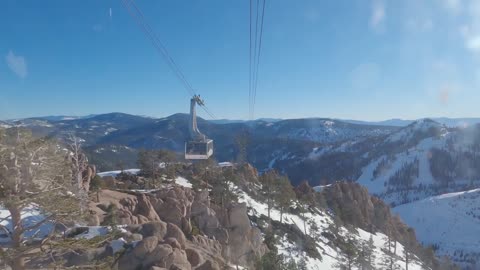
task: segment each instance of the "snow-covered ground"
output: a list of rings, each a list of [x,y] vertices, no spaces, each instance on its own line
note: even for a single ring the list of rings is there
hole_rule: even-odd
[[[116,170],[114,171],[109,171],[97,173],[97,175],[101,176],[102,177],[107,176],[111,176],[115,177],[122,172],[121,170]],[[125,171],[124,169],[123,172],[132,174],[136,174],[141,170],[139,169],[126,169]]]
[[[180,176],[176,178],[175,181],[176,184],[189,188],[192,188],[192,184],[186,179]]]
[[[426,244],[434,244],[439,246],[438,253],[450,256],[461,261],[460,254],[471,254],[480,253],[480,189],[468,190],[470,191],[450,193],[432,197],[422,200],[406,204],[393,208],[393,211],[401,216],[404,221],[410,226],[414,228],[420,241]]]
[[[341,259],[336,249],[327,245],[328,240],[321,235],[321,242],[317,242],[318,245],[317,250],[322,256],[322,260],[308,257],[304,252],[296,252],[292,243],[289,243],[284,237],[278,247],[280,253],[284,255],[288,258],[294,259],[297,263],[303,258],[306,262],[307,268],[312,270],[333,269],[335,264]],[[342,234],[352,236],[358,241],[368,241],[371,235],[375,246],[376,267],[380,267],[381,258],[385,255],[382,249],[385,244],[385,235],[380,233],[372,234],[361,229],[357,229],[358,234],[351,233],[342,227]],[[259,217],[263,215],[267,216],[268,212],[267,205],[255,200],[243,191],[239,191],[240,195],[240,201],[245,202],[250,209],[250,214]],[[307,213],[305,216],[307,220],[311,220],[319,227],[320,231],[327,231],[328,226],[334,222],[324,211],[318,214]],[[288,224],[294,224],[303,231],[304,225],[304,221],[300,216],[287,213],[283,215],[282,222]],[[419,270],[424,269],[417,261],[409,262],[409,270]],[[271,220],[280,221],[280,212],[276,209],[272,209],[270,215]],[[397,244],[397,254],[401,256],[403,252],[403,245]],[[405,262],[399,259],[397,262],[399,269],[405,269]],[[306,226],[307,234],[312,235],[311,227],[307,222]]]
[[[27,208],[26,208],[21,212],[22,224],[26,229],[35,225],[40,222],[44,220],[44,216],[41,213],[38,208],[32,206]],[[52,224],[47,222],[43,224],[37,228],[33,230],[27,230],[24,234],[25,239],[32,239],[30,240],[38,239],[42,239],[46,236],[50,234],[53,228]],[[0,225],[4,226],[10,232],[12,232],[12,222],[10,212],[6,209],[0,206]],[[10,235],[4,230],[0,230],[0,244],[10,243],[11,239]]]

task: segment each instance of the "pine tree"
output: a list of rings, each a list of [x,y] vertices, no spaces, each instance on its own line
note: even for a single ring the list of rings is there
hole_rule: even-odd
[[[411,260],[412,254],[416,244],[414,240],[416,240],[414,238],[410,237],[407,235],[406,239],[403,245],[403,255],[405,262],[405,270],[408,270],[409,268],[409,264]],[[413,228],[408,228],[407,231],[409,234],[409,235],[413,236],[414,235],[414,231]]]
[[[386,237],[384,239],[385,243],[384,244],[383,250],[385,254],[382,258],[381,263],[382,267],[383,267],[388,270],[394,270],[399,269],[399,266],[396,261],[395,255],[395,251],[394,247],[396,244],[396,240],[392,237],[392,233],[390,229],[389,231],[388,229]]]
[[[55,226],[46,226],[52,224],[72,222],[80,216],[80,199],[74,195],[75,189],[72,180],[71,162],[67,157],[67,153],[54,141],[42,138],[34,138],[29,131],[18,128],[11,128],[4,132],[0,131],[0,205],[9,211],[10,215],[6,218],[13,226],[0,226],[3,230],[7,232],[11,240],[11,247],[1,254],[13,270],[25,270],[25,259],[27,255],[31,257],[41,253],[40,249],[47,244],[53,235]],[[27,222],[22,213],[33,209],[40,212],[39,219],[31,219]],[[31,241],[38,237],[42,237],[43,241]],[[45,235],[40,235],[36,233],[40,229],[40,233]],[[48,231],[44,228],[52,228]]]
[[[156,187],[163,174],[172,179],[176,176],[176,163],[177,158],[175,153],[171,151],[165,150],[140,150],[138,154],[137,164],[141,170],[141,174],[149,178],[153,183],[153,185],[147,188],[152,188]]]
[[[358,255],[357,244],[353,238],[350,238],[345,241],[340,242],[340,252],[338,253],[339,257],[337,258],[337,262],[334,266],[335,268],[343,270],[352,270],[355,265],[355,263],[357,260]]]
[[[238,152],[237,157],[237,162],[240,164],[247,162],[247,148],[249,141],[249,134],[246,132],[242,132],[244,133],[241,133],[235,137],[235,144]]]
[[[310,232],[310,236],[316,241],[320,241],[321,239],[320,229],[316,222],[313,219],[309,221]]]
[[[295,193],[292,186],[291,187],[290,181],[287,176],[279,176],[274,186],[274,198],[280,210],[280,222],[282,222],[283,218],[283,214],[288,210],[292,203],[295,199]]]
[[[305,258],[306,257],[302,257],[297,264],[297,269],[300,270],[306,270],[308,269],[307,264]]]
[[[368,241],[361,242],[361,246],[359,251],[356,263],[359,270],[371,270],[375,269],[374,264],[375,266],[374,260],[375,262],[375,254],[374,252],[375,248],[372,235],[370,235],[370,237]]]
[[[276,192],[278,192],[276,183],[275,183],[278,178],[278,174],[273,170],[270,170],[261,175],[260,179],[262,186],[261,191],[264,196],[265,196],[267,205],[267,215],[269,219],[270,217],[271,210],[274,205],[275,196]]]

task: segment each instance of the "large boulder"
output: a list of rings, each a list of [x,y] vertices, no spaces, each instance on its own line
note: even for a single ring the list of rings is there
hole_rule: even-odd
[[[233,262],[243,265],[251,265],[252,263],[250,259],[251,255],[258,257],[260,257],[267,251],[263,241],[260,230],[257,228],[252,226],[248,217],[246,205],[245,203],[235,203],[230,205],[227,216],[229,225],[228,230],[228,241],[226,245],[224,245],[223,254]],[[249,253],[249,256],[245,255]]]
[[[176,248],[181,249],[182,247],[178,240],[176,238],[170,237],[164,240],[165,243],[170,245],[172,248]]]
[[[150,201],[145,194],[142,194],[136,198],[138,198],[138,204],[137,204],[135,213],[144,217],[149,221],[159,221],[161,220]]]
[[[145,238],[136,245],[132,252],[135,257],[140,259],[144,259],[145,258],[157,247],[159,240],[156,236],[151,236]]]
[[[178,249],[174,249],[173,254],[173,262],[171,266],[170,265],[170,269],[183,270],[191,270],[191,266],[189,262],[185,251],[183,250]]]
[[[155,198],[152,199],[152,203],[156,211],[162,220],[171,223],[175,224],[183,229],[182,222],[186,219],[188,220],[191,214],[191,208],[194,198],[193,191],[190,189],[178,186],[175,186],[170,189],[160,190],[154,194]]]
[[[180,201],[175,198],[169,197],[168,197],[164,199],[166,200],[162,200],[162,203],[158,202],[155,207],[155,211],[156,210],[158,214],[164,221],[175,224],[180,225],[182,217],[185,217],[186,213],[186,206],[181,203]]]
[[[144,263],[150,258],[155,255],[154,251],[156,250],[158,243],[158,237],[152,236],[144,239],[137,244],[133,249],[121,256],[118,262],[118,270],[131,270],[142,269],[148,265]]]
[[[195,249],[191,248],[188,248],[184,250],[186,251],[187,258],[192,267],[194,267],[198,266],[203,262],[203,258],[199,251]]]
[[[170,238],[169,237],[177,239],[177,240],[180,244],[182,248],[185,248],[185,245],[187,240],[184,234],[180,228],[174,224],[170,223],[168,223],[167,226],[167,232],[165,236],[166,238]]]
[[[192,236],[191,239],[192,244],[197,248],[200,248],[209,251],[207,252],[216,256],[220,256],[222,251],[222,246],[217,240],[209,239],[209,238],[205,236],[198,235],[196,236]]]
[[[173,249],[170,245],[164,244],[159,244],[154,250],[143,262],[144,267],[145,266],[149,266],[154,265],[162,267],[169,268],[170,266],[173,262]]]
[[[143,224],[141,226],[138,231],[143,237],[155,236],[159,238],[160,239],[164,239],[167,234],[168,229],[167,227],[167,223],[166,223],[162,221],[158,221],[154,222],[151,222]]]

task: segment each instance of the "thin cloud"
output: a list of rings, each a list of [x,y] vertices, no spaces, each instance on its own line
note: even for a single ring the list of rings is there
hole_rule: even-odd
[[[28,75],[27,64],[27,63],[24,57],[15,55],[13,51],[11,49],[6,56],[5,59],[8,66],[10,70],[14,72],[17,76],[23,79]]]
[[[381,28],[386,18],[386,14],[385,5],[383,1],[381,0],[374,0],[372,3],[372,12],[370,18],[370,27],[375,30],[381,30]]]
[[[446,9],[453,10],[453,7],[458,4],[459,6],[454,8],[459,10],[455,14],[457,17],[462,18],[463,24],[458,27],[458,31],[459,35],[463,38],[464,46],[466,49],[475,54],[480,53],[480,1],[471,1],[467,8],[465,8],[465,12],[462,11],[463,7],[461,2],[455,4],[451,4],[452,6]]]
[[[475,52],[480,52],[480,35],[476,35],[476,36],[469,37],[466,41],[466,45],[467,49],[468,49]]]
[[[103,31],[108,29],[108,27],[109,23],[103,19],[102,18],[103,23],[98,23],[92,26],[93,31],[98,33],[103,32]],[[113,12],[111,7],[110,9],[109,7],[108,12],[106,15],[108,16],[108,20],[111,21],[113,17]]]

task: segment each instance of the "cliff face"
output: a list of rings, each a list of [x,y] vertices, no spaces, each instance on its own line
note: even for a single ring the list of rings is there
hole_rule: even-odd
[[[349,224],[355,227],[358,227],[370,232],[380,231],[386,234],[392,234],[400,242],[406,242],[411,240],[416,241],[415,232],[402,222],[398,216],[392,214],[389,206],[380,199],[369,194],[366,188],[356,183],[350,182],[337,182],[321,190],[322,194],[326,200],[328,207],[338,215],[341,221],[345,224]]]

